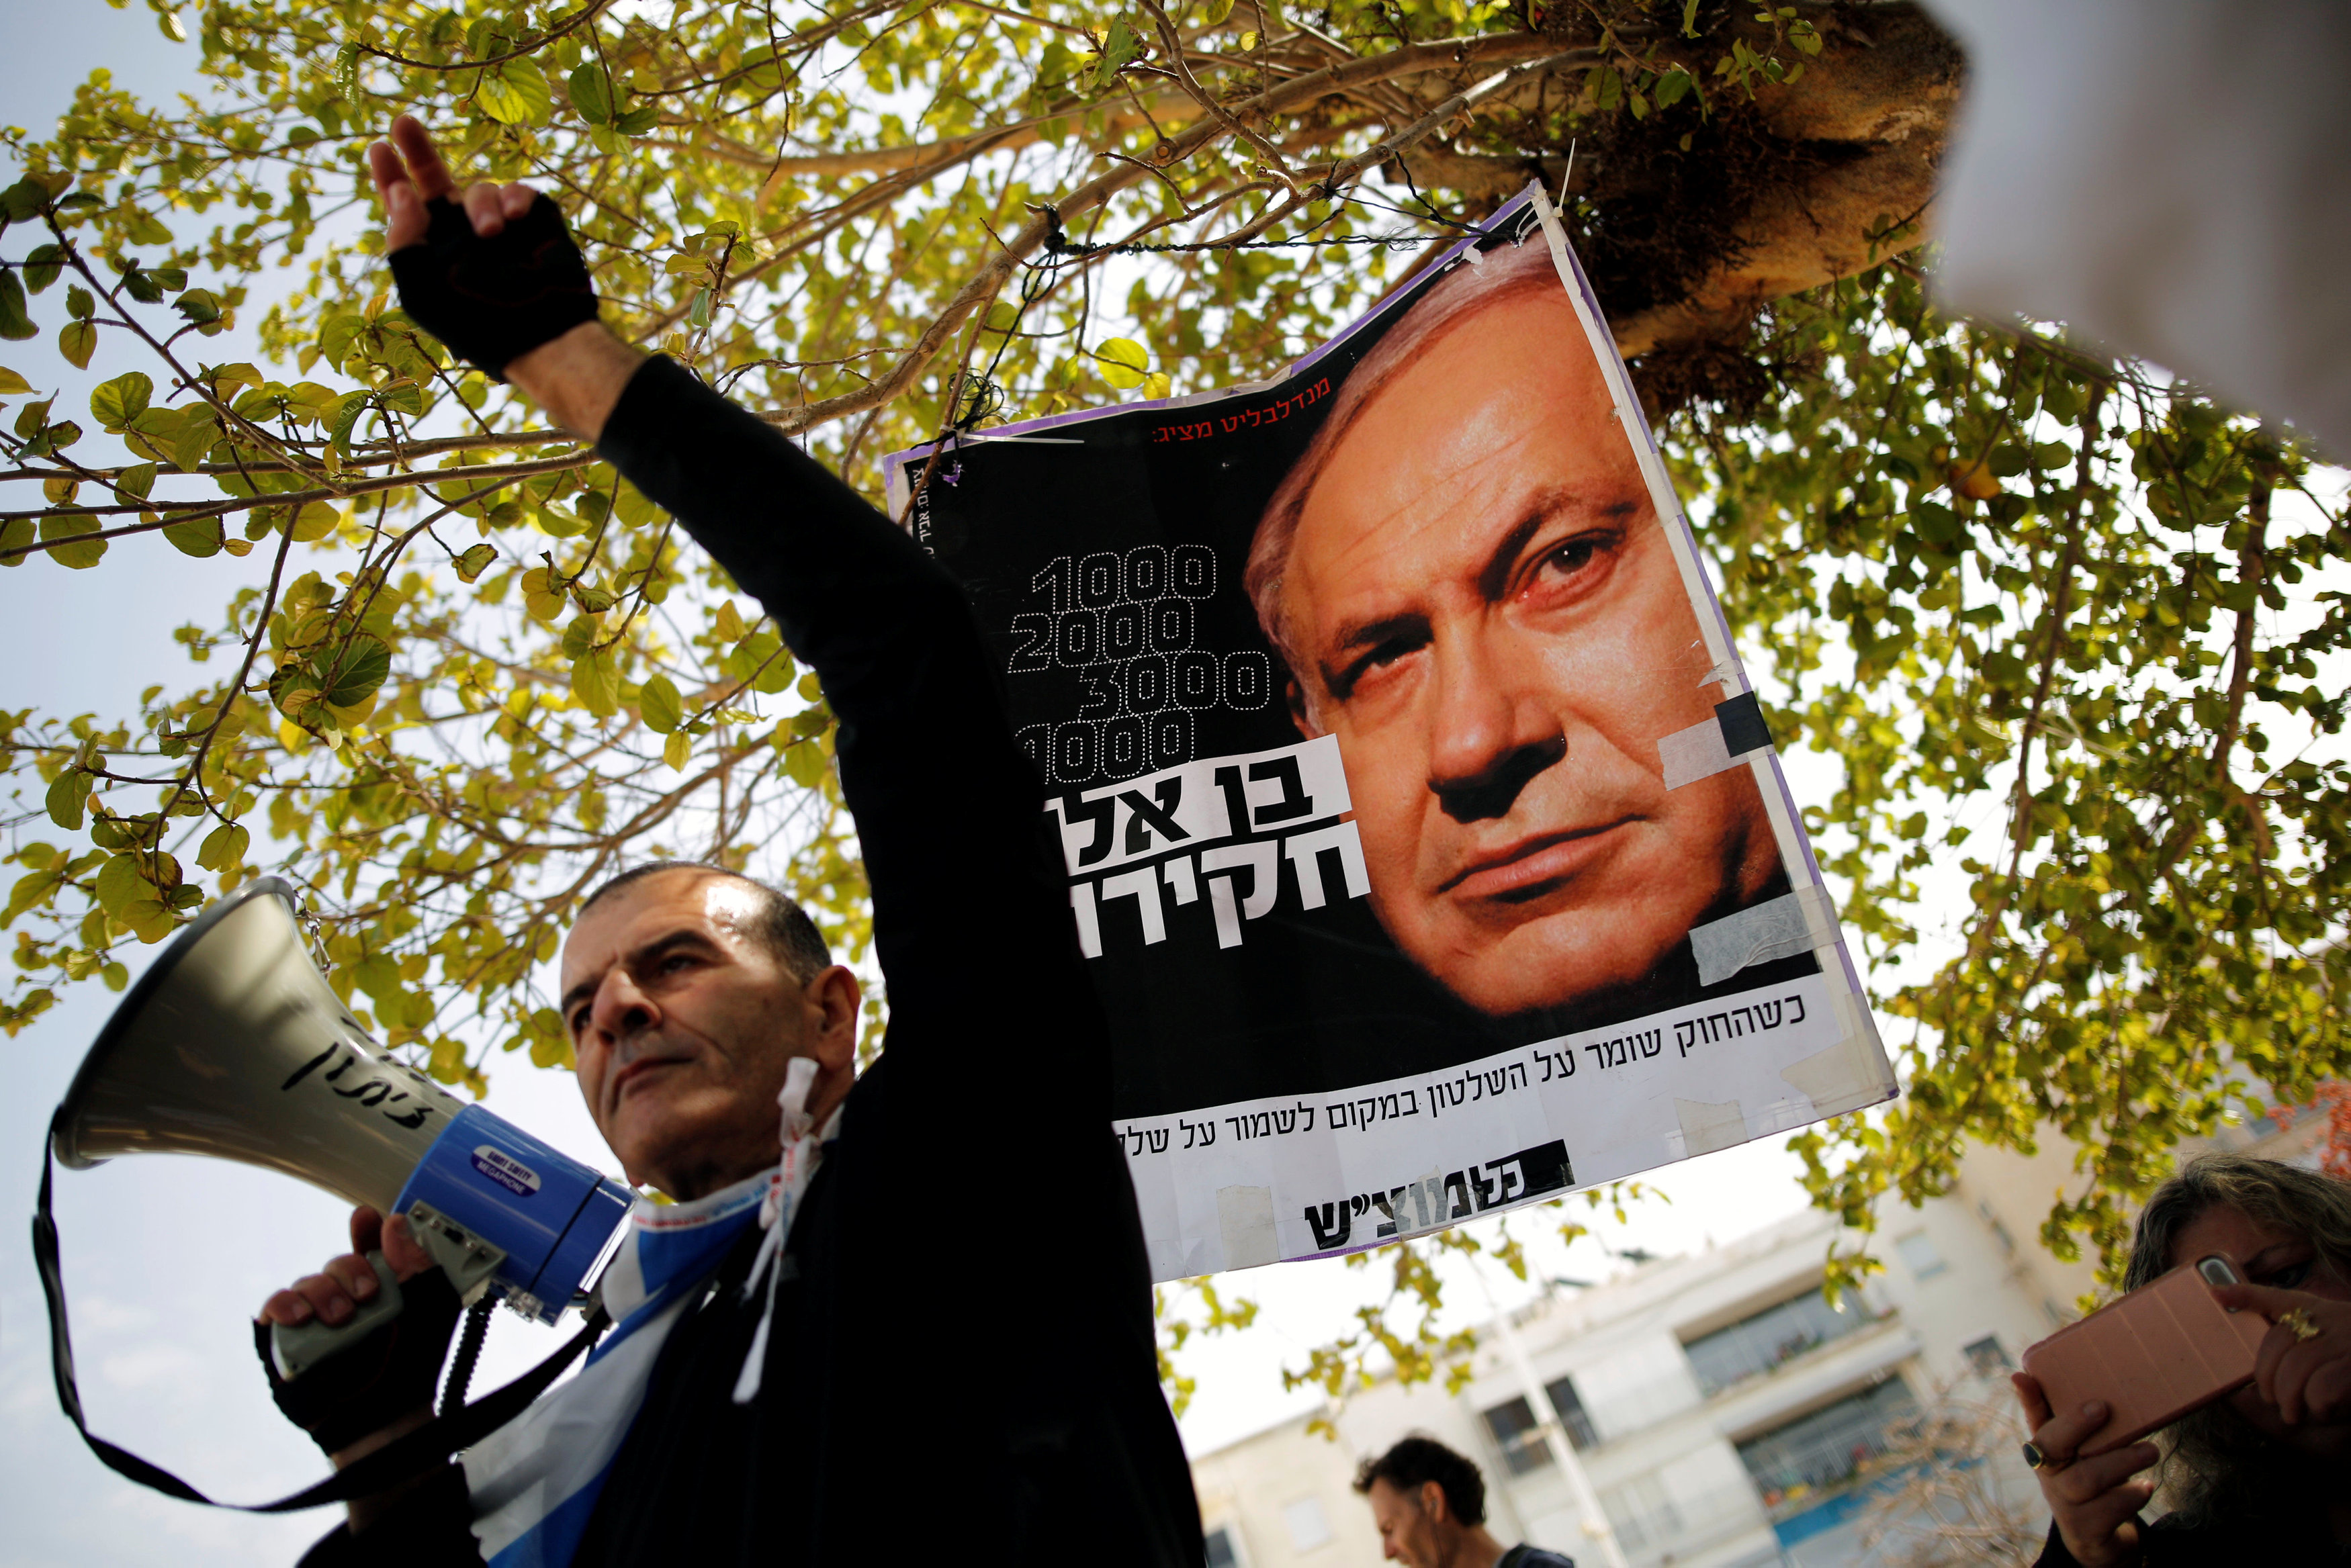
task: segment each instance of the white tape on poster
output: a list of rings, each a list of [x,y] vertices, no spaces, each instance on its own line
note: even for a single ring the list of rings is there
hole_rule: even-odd
[[[1730,916],[1692,929],[1689,938],[1702,984],[1712,985],[1752,965],[1836,945],[1840,936],[1834,908],[1823,886],[1814,884],[1740,910]]]
[[[1841,1002],[1841,978],[1823,973],[1671,1011],[1626,1026],[1596,1030],[1505,1051],[1458,1068],[1322,1095],[1250,1101],[1121,1124],[1156,1280],[1373,1247],[1811,1122],[1830,1106],[1883,1098],[1874,1032],[1855,1044],[1868,1014]]]

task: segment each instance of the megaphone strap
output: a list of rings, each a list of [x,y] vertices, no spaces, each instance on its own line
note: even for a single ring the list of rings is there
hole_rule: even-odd
[[[53,1159],[47,1146],[33,1224],[33,1251],[47,1309],[55,1382],[61,1407],[99,1460],[131,1480],[184,1501],[256,1513],[291,1512],[382,1492],[427,1471],[517,1417],[602,1334],[611,1321],[600,1305],[580,1333],[538,1366],[486,1397],[432,1421],[310,1487],[266,1504],[239,1504],[213,1499],[169,1471],[89,1431],[80,1400],[71,1344],[58,1234],[52,1212]]]

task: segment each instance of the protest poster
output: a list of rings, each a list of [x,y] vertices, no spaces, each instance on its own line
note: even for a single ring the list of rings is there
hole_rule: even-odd
[[[1772,1134],[1891,1098],[1896,1086],[1757,703],[1625,371],[1552,209],[1531,189],[1276,381],[1076,413],[954,437],[885,459],[891,509],[964,587],[995,656],[1014,731],[1040,775],[1069,873],[1071,918],[1114,1032],[1114,1130],[1125,1146],[1157,1279],[1359,1250]]]

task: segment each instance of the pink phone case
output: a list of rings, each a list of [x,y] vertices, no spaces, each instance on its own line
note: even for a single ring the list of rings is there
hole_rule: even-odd
[[[2212,1255],[2181,1266],[2025,1350],[2022,1368],[2039,1381],[2053,1413],[2065,1413],[2094,1398],[2108,1405],[2110,1418],[2078,1451],[2081,1458],[2129,1446],[2191,1411],[2228,1395],[2253,1378],[2259,1345],[2270,1325],[2257,1312],[2229,1313],[2213,1298],[2212,1286],[2241,1282],[2237,1272],[2227,1258]]]

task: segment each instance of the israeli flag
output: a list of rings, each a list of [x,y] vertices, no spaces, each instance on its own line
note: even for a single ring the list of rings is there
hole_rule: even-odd
[[[688,1204],[663,1205],[642,1199],[631,1214],[631,1231],[601,1281],[601,1297],[615,1326],[592,1351],[579,1375],[538,1399],[524,1414],[470,1449],[462,1459],[475,1510],[474,1531],[489,1568],[568,1568],[643,1397],[665,1339],[692,1304],[695,1288],[705,1282],[745,1231],[757,1223],[771,1175],[763,1173]]]
[[[779,1258],[795,1213],[841,1115],[836,1108],[821,1133],[813,1133],[804,1107],[817,1065],[806,1057],[789,1063],[781,1094],[783,1156],[778,1166],[692,1202],[666,1205],[642,1199],[630,1214],[630,1232],[597,1287],[615,1326],[592,1351],[577,1377],[554,1388],[462,1457],[475,1513],[472,1528],[487,1568],[569,1568],[622,1444],[638,1413],[665,1341],[740,1236],[756,1224],[767,1231],[744,1291],[746,1298],[765,1285],[767,1303],[732,1397],[747,1404],[758,1391],[781,1268]]]

